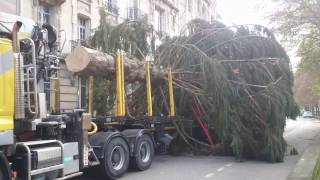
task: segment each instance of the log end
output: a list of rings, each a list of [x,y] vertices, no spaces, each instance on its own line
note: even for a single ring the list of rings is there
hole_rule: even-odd
[[[90,57],[87,48],[83,47],[76,47],[66,58],[65,60],[67,67],[68,70],[72,72],[79,72],[83,70],[87,67],[90,62]]]

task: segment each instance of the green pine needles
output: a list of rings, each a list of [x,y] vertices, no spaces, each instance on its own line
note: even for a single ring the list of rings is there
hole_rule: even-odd
[[[285,51],[267,28],[256,25],[246,25],[227,27],[219,22],[210,23],[200,20],[192,20],[179,35],[164,42],[155,52],[155,60],[154,65],[165,69],[170,66],[173,70],[173,77],[175,89],[175,98],[177,114],[179,118],[177,129],[182,137],[191,145],[198,141],[191,136],[182,126],[183,122],[190,119],[195,120],[195,115],[193,111],[192,101],[196,98],[200,108],[200,117],[208,124],[209,130],[217,144],[221,144],[227,149],[232,149],[233,154],[239,159],[248,158],[260,159],[275,162],[282,162],[285,154],[286,144],[283,135],[286,118],[294,118],[298,115],[299,110],[293,98],[292,88],[293,84],[293,76],[290,66],[290,61]],[[106,22],[106,15],[102,10],[100,24],[92,39],[92,45],[102,51],[109,53],[115,53],[117,49],[123,49],[130,55],[142,60],[147,54],[154,53],[154,41],[152,29],[144,22],[134,22],[128,21],[116,26],[112,26]],[[127,95],[128,101],[127,107],[132,116],[142,115],[146,107],[144,88],[143,84],[133,86],[131,94]],[[165,82],[153,82],[154,111],[166,115],[168,110],[166,83]],[[102,98],[111,106],[115,105],[109,102],[114,99],[114,95],[109,91],[108,98]],[[111,83],[102,85],[96,84],[94,88],[111,88]],[[203,146],[206,139],[199,141]],[[100,102],[97,106],[103,106]]]
[[[264,27],[256,25],[247,25],[227,27],[217,21],[211,24],[201,20],[192,20],[178,38],[176,37],[162,45],[158,50],[157,65],[170,66],[175,70],[174,80],[176,86],[175,95],[178,114],[187,119],[194,119],[191,100],[194,96],[199,100],[202,108],[201,115],[209,126],[212,134],[218,142],[223,144],[227,148],[232,148],[233,153],[238,159],[253,158],[276,162],[282,162],[285,154],[286,144],[283,135],[286,118],[296,118],[299,112],[298,108],[293,98],[292,88],[293,84],[293,77],[288,56],[269,30]]]
[[[114,55],[114,57],[118,49],[124,50],[126,52],[126,56],[134,57],[140,60],[144,59],[146,55],[154,52],[154,40],[151,36],[152,32],[149,26],[143,21],[131,21],[127,20],[122,23],[118,25],[112,25],[107,21],[108,17],[104,9],[100,9],[100,23],[94,34],[90,40],[92,46],[101,51],[107,53]],[[105,114],[113,114],[115,105],[115,83],[107,80],[96,77],[94,85],[94,98],[93,105],[98,114],[102,115]]]

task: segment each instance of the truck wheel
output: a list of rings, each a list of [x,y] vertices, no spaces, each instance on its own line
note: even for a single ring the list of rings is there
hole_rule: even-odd
[[[102,164],[102,171],[105,176],[110,179],[116,179],[120,177],[127,171],[129,164],[129,148],[126,142],[122,138],[118,137],[116,137],[111,140],[106,146],[104,154],[104,158]]]
[[[8,162],[6,158],[2,152],[0,152],[0,180],[10,180],[9,166]]]
[[[142,171],[148,169],[151,165],[153,160],[154,154],[154,147],[152,139],[148,135],[144,134],[137,140],[135,151],[135,155],[133,158],[133,167],[138,170]]]
[[[4,180],[4,176],[2,170],[0,168],[0,180]]]

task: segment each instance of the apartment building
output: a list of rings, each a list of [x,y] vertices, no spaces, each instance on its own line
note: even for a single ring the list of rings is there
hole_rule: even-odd
[[[54,27],[58,35],[58,45],[62,54],[68,54],[76,46],[83,44],[99,25],[100,15],[99,11],[102,9],[106,11],[108,15],[107,18],[110,23],[114,24],[118,24],[126,20],[138,21],[143,20],[155,29],[158,34],[172,36],[178,35],[185,24],[192,19],[196,18],[200,18],[211,22],[216,16],[216,0],[0,0],[0,12],[4,12],[32,19],[39,24],[49,23]],[[60,102],[59,109],[62,111],[70,111],[77,108],[87,108],[87,91],[88,84],[87,80],[75,76],[66,70],[65,65],[61,63],[60,78]]]
[[[85,40],[93,33],[95,28],[99,25],[99,21],[100,17],[99,12],[100,8],[104,8],[108,15],[108,19],[110,23],[117,24],[122,22],[127,19],[132,20],[145,20],[148,24],[152,25],[155,31],[171,36],[177,35],[188,21],[195,18],[201,18],[207,21],[215,20],[216,14],[216,0],[0,0],[0,3],[4,5],[0,7],[0,11],[10,13],[29,18],[40,24],[49,23],[55,27],[59,35],[59,43],[63,53],[67,53],[71,51],[72,47]]]

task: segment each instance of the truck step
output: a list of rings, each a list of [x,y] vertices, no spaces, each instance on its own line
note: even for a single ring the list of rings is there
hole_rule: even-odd
[[[79,172],[75,173],[65,176],[64,177],[55,179],[56,180],[62,180],[69,179],[75,177],[80,176],[84,173],[82,172]]]

